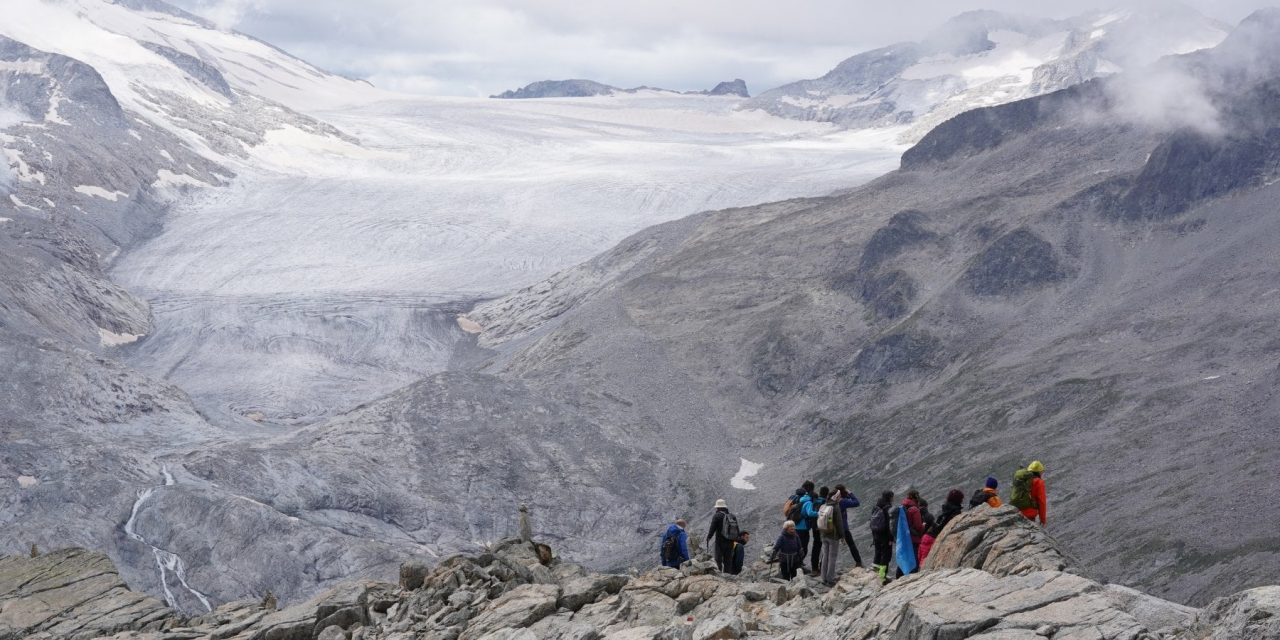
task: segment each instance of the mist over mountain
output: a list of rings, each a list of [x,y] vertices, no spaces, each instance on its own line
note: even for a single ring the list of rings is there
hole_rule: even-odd
[[[1042,21],[988,12],[963,14],[931,39],[854,56],[827,75],[746,99],[739,80],[697,96],[658,91],[597,93],[597,100],[410,99],[327,73],[270,46],[153,0],[12,1],[0,27],[0,339],[0,521],[8,533],[0,552],[82,546],[107,552],[129,584],[190,613],[270,591],[293,603],[352,576],[389,577],[403,561],[474,550],[515,533],[515,505],[529,503],[540,535],[573,560],[604,570],[650,565],[657,533],[679,514],[705,528],[710,504],[723,496],[753,529],[773,530],[780,502],[804,476],[847,484],[862,497],[918,485],[931,498],[1041,458],[1050,469],[1050,532],[1094,574],[1194,605],[1276,579],[1274,472],[1277,411],[1276,183],[1280,165],[1280,13],[1264,10],[1231,29],[1183,9]],[[567,97],[574,86],[553,85],[528,92]]]
[[[904,138],[914,142],[940,123],[965,111],[1049,93],[1126,69],[1140,69],[1166,55],[1186,53],[1218,44],[1230,28],[1178,3],[1151,3],[1133,8],[1084,15],[1064,20],[1045,19],[991,11],[973,11],[953,18],[932,35],[920,42],[906,42],[852,56],[820,78],[803,80],[761,93],[745,105],[784,117],[836,123],[848,127],[911,125]]]

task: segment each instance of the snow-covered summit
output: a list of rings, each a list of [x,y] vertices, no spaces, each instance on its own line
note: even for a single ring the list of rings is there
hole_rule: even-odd
[[[1162,57],[1215,46],[1225,38],[1229,28],[1181,4],[1152,4],[1136,8],[1088,14],[1065,20],[1043,19],[990,11],[967,12],[956,17],[922,41],[896,44],[850,57],[820,78],[795,82],[760,94],[743,106],[790,118],[830,122],[852,128],[913,124],[904,137],[913,141],[941,122],[967,110],[1009,102],[1061,89],[1093,78],[1151,63]]]

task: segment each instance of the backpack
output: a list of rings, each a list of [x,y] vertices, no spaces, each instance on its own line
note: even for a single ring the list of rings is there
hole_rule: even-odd
[[[784,518],[793,522],[799,523],[803,517],[803,508],[798,496],[793,496],[788,499],[784,505]]]
[[[673,535],[669,533],[664,535],[661,551],[661,558],[664,565],[674,562],[680,557],[678,540],[679,532]]]
[[[836,518],[836,511],[834,503],[826,503],[818,510],[817,525],[817,529],[822,533],[826,535],[834,535],[837,533]]]
[[[729,512],[725,512],[722,520],[720,533],[722,537],[727,540],[735,540],[739,538],[741,532],[739,526],[736,516]]]
[[[1014,475],[1013,486],[1009,501],[1014,506],[1020,509],[1033,508],[1038,508],[1031,495],[1031,484],[1034,477],[1034,473],[1026,469],[1019,469]]]
[[[969,502],[969,508],[971,509],[987,503],[991,495],[987,493],[984,489],[980,488],[973,493]]]
[[[878,505],[872,512],[870,523],[870,530],[874,533],[883,533],[888,532],[890,528],[889,523],[889,518],[887,514],[887,509]]]

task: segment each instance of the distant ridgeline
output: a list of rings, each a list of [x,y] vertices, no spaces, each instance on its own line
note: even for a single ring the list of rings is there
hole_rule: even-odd
[[[585,79],[570,79],[566,80],[546,80],[534,82],[520,89],[506,91],[489,97],[500,99],[556,98],[575,97],[586,97],[624,93],[632,94],[642,91],[656,91],[687,95],[732,96],[746,98],[750,97],[745,81],[741,79],[721,82],[710,90],[681,92],[653,87],[644,86],[628,89],[624,89]]]

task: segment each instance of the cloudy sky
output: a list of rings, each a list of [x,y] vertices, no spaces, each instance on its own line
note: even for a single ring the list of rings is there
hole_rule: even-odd
[[[863,0],[169,0],[222,25],[254,35],[329,70],[366,79],[387,89],[438,95],[485,96],[542,79],[587,78],[622,87],[649,85],[683,90],[709,88],[722,79],[745,78],[753,93],[801,78],[820,76],[842,59],[866,49],[922,36],[963,10],[988,8],[1059,17],[1115,6],[1117,0],[907,0],[887,3]],[[1258,7],[1275,4],[1262,0],[1191,0],[1187,3],[1208,15],[1233,24]],[[1144,0],[1150,5],[1165,5],[1159,0]]]

